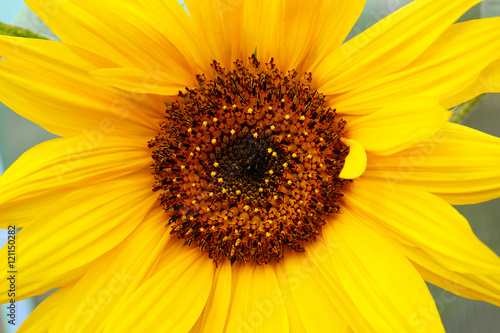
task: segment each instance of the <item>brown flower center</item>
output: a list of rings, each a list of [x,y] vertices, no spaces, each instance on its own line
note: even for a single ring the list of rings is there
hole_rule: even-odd
[[[216,262],[226,259],[244,261],[254,261],[259,264],[282,259],[285,248],[289,247],[298,252],[304,252],[304,242],[315,240],[327,216],[338,211],[337,199],[342,196],[341,188],[348,181],[338,178],[349,149],[340,139],[346,121],[335,119],[335,111],[328,107],[323,95],[310,88],[311,74],[299,78],[295,70],[285,75],[276,68],[272,60],[263,67],[253,55],[247,68],[239,61],[235,62],[235,70],[226,72],[217,62],[213,62],[214,78],[208,81],[203,75],[197,76],[199,87],[195,89],[188,88],[166,107],[166,118],[157,137],[148,144],[154,150],[152,167],[156,182],[153,190],[159,192],[159,200],[170,217],[168,224],[179,238],[184,238],[189,245],[195,243]]]

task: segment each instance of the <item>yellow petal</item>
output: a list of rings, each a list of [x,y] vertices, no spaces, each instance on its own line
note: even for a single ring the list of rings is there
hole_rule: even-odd
[[[49,296],[31,312],[27,318],[22,324],[17,332],[19,333],[42,332],[48,332],[49,327],[53,319],[62,308],[62,303],[75,283],[70,283],[54,292]]]
[[[257,51],[257,56],[260,61],[267,62],[272,58],[276,58],[280,47],[280,39],[282,28],[283,16],[283,1],[278,1],[256,0],[254,1],[244,1],[244,42],[246,47],[247,53]]]
[[[192,55],[197,65],[206,73],[210,73],[212,69],[210,65],[213,59],[207,46],[205,41],[201,38],[203,31],[196,30],[196,26],[188,13],[182,5],[176,0],[135,0],[147,11],[148,20],[164,35],[184,54],[188,54]]]
[[[283,295],[280,288],[274,271],[271,265],[256,265],[252,263],[235,263],[233,266],[233,278],[232,282],[233,290],[231,306],[226,329],[227,332],[241,332],[250,331],[256,333],[278,332],[282,333],[289,332],[288,317],[284,303]]]
[[[365,1],[361,0],[352,1],[348,3],[344,1],[336,1],[315,0],[307,2],[296,0],[283,2],[279,1],[272,1],[257,0],[253,1],[245,1],[244,16],[244,31],[248,54],[242,54],[245,58],[257,49],[257,57],[266,63],[272,56],[279,67],[284,72],[290,69],[298,69],[299,72],[312,71],[324,57],[340,46],[362,11]]]
[[[188,332],[199,318],[207,301],[212,285],[214,273],[214,263],[208,258],[205,253],[201,253],[197,247],[190,248],[185,246],[183,250],[146,281],[124,302],[114,309],[105,323],[103,332],[167,332],[175,333]],[[165,251],[169,251],[168,245]]]
[[[191,333],[212,331],[215,332],[223,332],[226,322],[231,299],[232,275],[232,267],[229,261],[224,261],[215,271],[215,276],[210,295],[203,311],[197,322],[191,330]]]
[[[233,67],[233,62],[238,59],[246,61],[247,57],[254,53],[254,49],[247,51],[242,49],[244,45],[242,36],[243,32],[244,1],[206,0],[186,0],[185,3],[188,9],[196,31],[200,32],[198,39],[201,45],[206,45],[213,60],[220,62],[222,67],[229,68]]]
[[[87,187],[71,193],[43,212],[31,223],[22,229],[16,236],[17,243],[24,245],[17,248],[16,269],[23,273],[16,286],[18,299],[30,297],[63,285],[81,275],[81,270],[89,263],[117,245],[133,231],[152,207],[157,204],[157,197],[152,193],[150,175],[146,173],[142,175],[127,176],[126,180],[105,183]],[[0,268],[3,272],[8,270],[5,263],[0,263]],[[0,285],[7,288],[8,280],[0,280]],[[7,255],[6,245],[0,252]]]
[[[500,92],[500,59],[488,65],[472,83],[464,89],[455,93],[453,96],[450,96],[441,101],[442,105],[447,108],[453,107],[472,99],[477,96],[486,93],[495,93]]]
[[[284,2],[281,13],[281,29],[278,41],[280,45],[278,54],[275,57],[279,69],[286,72],[297,67],[310,50],[315,40],[315,34],[317,34],[318,29],[323,21],[318,13],[326,7],[321,5],[322,1],[314,1],[291,0]]]
[[[147,215],[138,228],[118,246],[108,252],[100,258],[94,261],[83,276],[70,291],[64,301],[63,306],[54,317],[50,326],[51,332],[64,332],[70,326],[76,327],[83,332],[98,332],[112,310],[120,301],[126,299],[139,286],[148,270],[157,260],[164,249],[166,243],[171,235],[165,230],[165,225],[168,218],[163,209],[159,207]]]
[[[411,96],[432,98],[442,101],[467,88],[478,76],[484,68],[499,57],[500,51],[500,18],[489,18],[455,24],[450,27],[411,64],[398,72],[367,83],[352,91],[336,96],[333,100],[335,107],[341,112],[352,114],[369,113],[392,102],[395,95],[399,98],[407,98]],[[450,105],[448,101],[443,107],[448,108],[456,105]]]
[[[341,48],[332,53],[318,68],[315,79],[318,90],[324,94],[336,94],[351,90],[399,70],[412,62],[430,45],[455,21],[471,7],[481,0],[456,0],[449,3],[445,6],[440,2],[433,0],[416,0],[384,18],[362,33],[343,44]]]
[[[7,203],[2,203],[0,213],[1,220],[0,227],[5,229],[12,225],[22,228],[31,222],[36,217],[53,205],[67,193],[63,193],[57,192],[52,195],[43,196],[36,200],[30,200]]]
[[[365,219],[374,228],[405,244],[423,249],[435,260],[448,269],[462,273],[500,275],[500,259],[489,248],[479,241],[472,231],[468,223],[454,208],[438,197],[409,186],[398,185],[390,187],[387,182],[363,179],[359,178],[348,187],[344,197],[347,206]]]
[[[356,307],[360,311],[376,332],[444,332],[438,311],[424,281],[408,260],[390,243],[374,232],[362,225],[348,209],[344,209],[341,215],[336,218],[331,228],[326,228],[324,235],[326,242],[339,245],[332,253],[333,266],[343,287],[351,298]]]
[[[196,65],[193,58],[189,52],[175,43],[180,37],[170,39],[168,35],[155,26],[146,10],[136,3],[116,0],[111,0],[104,2],[96,0],[89,0],[82,2],[75,2],[64,0],[27,0],[27,4],[49,27],[63,42],[79,46],[103,56],[124,67],[136,67],[147,72],[150,67],[155,68],[159,67],[164,71],[170,72],[180,79],[193,80],[196,72]],[[172,28],[168,31],[177,35],[178,31],[182,31],[181,21],[170,21]]]
[[[369,152],[380,155],[387,155],[404,149],[413,145],[417,142],[427,138],[436,132],[446,121],[449,117],[449,112],[442,108],[438,103],[431,100],[421,99],[413,101],[405,100],[395,102],[370,115],[362,117],[350,122],[346,124],[345,133],[346,137],[357,141]]]
[[[342,141],[349,146],[349,153],[345,160],[345,164],[344,167],[339,175],[340,178],[349,179],[353,179],[357,178],[361,176],[365,170],[367,165],[367,156],[364,147],[360,143],[355,140],[344,138],[343,137]]]
[[[1,226],[5,227],[12,224],[22,227],[68,193],[80,187],[102,182],[128,174],[141,169],[147,169],[151,163],[150,152],[147,148],[147,142],[136,139],[108,135],[98,130],[92,130],[78,136],[56,139],[39,144],[22,155],[0,178],[0,216]]]
[[[280,286],[287,311],[289,323],[289,328],[291,333],[306,333],[307,331],[304,326],[302,322],[298,308],[295,302],[289,285],[285,279],[280,279],[281,272],[278,267],[276,271],[276,275]]]
[[[356,306],[347,292],[342,286],[334,265],[332,255],[337,249],[340,244],[332,242],[326,242],[323,236],[318,236],[316,241],[306,248],[305,258],[304,262],[308,262],[313,263],[317,269],[317,275],[318,281],[335,306],[337,311],[343,317],[353,332],[375,332],[370,324]],[[323,228],[328,228],[332,226],[336,217],[333,217],[331,221],[326,224]],[[323,234],[328,231],[323,230]]]
[[[363,10],[366,0],[353,0],[349,1],[337,0],[321,0],[314,4],[309,2],[311,8],[316,9],[315,13],[308,18],[313,21],[306,24],[310,24],[316,21],[316,30],[310,38],[315,38],[314,43],[306,55],[303,66],[305,72],[313,72],[313,78],[317,66],[329,55],[337,49],[342,44]],[[303,23],[302,27],[307,25]]]
[[[379,179],[392,189],[399,184],[404,184],[433,193],[454,205],[478,203],[500,197],[500,139],[457,124],[447,123],[435,135],[417,145],[389,156],[370,156],[365,176]]]
[[[304,68],[309,69],[312,61],[322,59],[333,50],[340,46],[360,14],[364,4],[363,0],[352,1],[348,3],[344,1],[318,0],[305,1],[301,0],[290,0],[283,3],[281,18],[281,33],[277,42],[280,46],[278,54],[274,55],[278,66],[282,71],[286,71],[297,68],[305,61]]]
[[[492,276],[472,274],[461,274],[447,269],[431,258],[430,256],[420,249],[410,247],[401,245],[401,249],[405,254],[409,258],[425,280],[450,292],[460,296],[491,303],[500,306],[500,276]],[[442,297],[437,299],[438,307],[448,304],[457,298],[453,296],[451,297]]]
[[[106,134],[148,136],[154,135],[157,130],[158,122],[162,117],[163,103],[158,97],[127,93],[99,83],[90,77],[88,72],[102,66],[111,67],[115,65],[83,49],[58,42],[0,36],[0,52],[7,61],[0,62],[0,100],[16,112],[57,135],[66,136],[80,134],[84,131],[100,131]]]
[[[188,82],[173,82],[168,72],[164,72],[158,68],[155,71],[152,67],[150,72],[146,72],[136,68],[109,68],[105,69],[100,69],[89,72],[90,75],[98,81],[110,86],[136,93],[145,94],[143,93],[165,95],[177,95],[179,91],[183,91],[186,86],[190,87],[195,85],[195,82],[192,80]]]
[[[285,288],[289,288],[289,292],[297,309],[303,326],[307,332],[324,332],[326,326],[335,332],[350,332],[350,329],[346,322],[337,309],[338,304],[334,304],[327,288],[327,284],[322,280],[320,275],[317,270],[316,263],[312,260],[302,254],[288,252],[285,255],[285,259],[276,265],[276,270],[279,282]]]

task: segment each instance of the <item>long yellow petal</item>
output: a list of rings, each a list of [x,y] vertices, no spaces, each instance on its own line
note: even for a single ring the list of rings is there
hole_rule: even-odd
[[[399,184],[391,187],[387,182],[380,180],[369,180],[359,178],[347,188],[344,198],[347,206],[369,222],[370,226],[405,244],[423,249],[435,260],[448,269],[462,273],[495,275],[500,273],[500,259],[490,249],[477,239],[466,220],[451,206],[440,198],[422,191],[416,188]]]
[[[16,268],[22,275],[16,286],[18,299],[30,297],[63,285],[81,275],[81,268],[122,242],[140,223],[149,210],[157,203],[157,197],[152,193],[150,185],[150,174],[127,176],[126,180],[105,183],[92,186],[70,193],[40,215],[16,235],[17,244],[24,244],[17,248]],[[0,271],[8,271],[7,262],[0,263]],[[2,279],[0,284],[6,291],[8,280]],[[0,252],[7,256],[7,249],[5,245]],[[7,294],[1,299],[5,301]]]
[[[139,286],[148,270],[158,259],[170,237],[165,226],[167,217],[162,208],[158,207],[147,215],[138,228],[118,246],[108,252],[102,257],[93,262],[84,275],[75,285],[68,294],[63,306],[54,317],[50,326],[50,332],[64,332],[69,325],[83,332],[99,332],[98,328],[105,322],[107,317],[114,307],[122,300],[127,298]]]
[[[62,0],[27,0],[27,4],[49,27],[63,42],[80,46],[103,56],[124,67],[136,67],[147,72],[150,67],[154,68],[158,67],[180,79],[193,80],[196,73],[196,63],[187,49],[176,43],[179,39],[178,31],[182,31],[181,21],[170,21],[172,27],[169,31],[177,38],[171,38],[151,22],[150,15],[138,4],[125,1],[111,0],[104,2],[97,0],[89,0],[81,2]]]
[[[85,131],[83,135],[65,138],[56,139],[39,144],[25,153],[8,169],[0,177],[0,226],[5,227],[12,225],[22,227],[64,196],[80,187],[104,182],[142,169],[147,169],[151,163],[150,158],[150,152],[147,148],[147,142],[136,139],[107,135],[100,131]]]
[[[366,151],[380,155],[388,155],[406,148],[413,145],[420,140],[426,139],[435,133],[446,122],[449,113],[435,101],[423,99],[414,101],[402,100],[391,104],[376,112],[347,123],[345,130],[345,134],[347,138],[353,139],[361,144]]]
[[[444,107],[449,108],[456,106],[474,98],[479,95],[486,93],[496,93],[500,92],[500,59],[487,66],[480,74],[469,86],[462,90],[457,92],[452,96],[450,96],[441,101]]]
[[[17,332],[18,333],[47,332],[51,323],[54,318],[63,307],[62,303],[75,283],[70,283],[54,292],[49,296],[39,305],[34,309],[22,324]]]
[[[245,61],[247,57],[254,53],[254,49],[247,51],[243,42],[244,1],[227,0],[186,0],[185,3],[195,26],[195,30],[200,32],[199,42],[206,45],[213,60],[220,62],[224,68],[232,68],[233,62],[239,59]]]
[[[279,52],[283,18],[283,1],[278,1],[257,0],[253,1],[244,1],[244,41],[247,52],[252,53],[257,50],[257,56],[260,61],[267,62],[272,58],[276,58]]]
[[[300,280],[305,280],[312,279],[318,284],[335,307],[335,309],[328,309],[330,316],[337,321],[337,326],[344,327],[346,322],[352,331],[357,332],[374,332],[373,329],[356,307],[352,300],[340,283],[332,261],[332,254],[338,247],[338,243],[328,243],[322,236],[318,236],[315,242],[306,247],[306,252],[300,255],[303,261],[296,261],[301,264],[294,266],[295,273],[290,280],[280,280],[283,289],[287,286],[298,290],[297,285],[300,285]],[[293,297],[290,290],[290,296],[287,296],[287,306],[288,304],[288,297]],[[331,227],[328,223],[324,228]],[[291,255],[300,256],[296,253]]]
[[[447,269],[434,260],[426,253],[420,249],[402,245],[401,248],[405,255],[409,258],[425,280],[431,283],[462,297],[466,297],[471,299],[485,301],[500,306],[500,275],[493,276],[470,274],[461,274]],[[453,300],[446,298],[442,298],[437,301],[448,303]]]
[[[334,304],[327,288],[327,284],[322,280],[314,261],[300,254],[288,252],[285,255],[283,262],[276,265],[276,271],[280,284],[288,288],[292,296],[292,300],[296,306],[303,326],[307,332],[324,332],[326,327],[335,332],[350,332],[350,328],[337,309],[338,304]]]
[[[490,200],[500,196],[500,139],[457,124],[448,123],[433,136],[417,145],[392,155],[383,157],[371,155],[364,176],[379,179],[392,189],[400,183],[433,193],[454,205],[471,204]]]
[[[286,71],[297,68],[301,65],[303,61],[308,62],[318,59],[317,57],[324,56],[339,46],[355,22],[363,7],[364,1],[352,1],[348,3],[344,1],[318,0],[302,1],[304,0],[290,0],[284,2],[282,10],[281,33],[277,41],[280,46],[278,54],[274,55],[278,66],[282,71]],[[302,66],[309,70],[310,64],[306,63]],[[321,41],[317,41],[320,36],[324,37]]]
[[[445,5],[439,1],[431,0],[416,0],[384,18],[362,33],[343,44],[341,48],[330,55],[318,68],[315,81],[317,89],[324,94],[337,94],[351,90],[401,69],[412,62],[440,36],[445,30],[473,5],[477,4],[481,0],[456,0]]]
[[[353,114],[368,113],[381,107],[392,103],[394,96],[401,98],[409,98],[413,95],[415,100],[422,98],[434,98],[438,100],[447,108],[454,107],[448,102],[442,103],[460,91],[466,89],[491,62],[497,60],[500,56],[500,17],[465,22],[452,25],[426,50],[412,63],[400,71],[395,73],[367,83],[354,90],[334,97],[332,102],[340,112]]]
[[[234,263],[233,268],[233,275],[232,285],[233,291],[230,311],[225,332],[241,332],[250,331],[256,333],[274,332],[281,333],[289,332],[288,317],[281,290],[276,277],[273,267],[270,265],[262,265]]]
[[[349,1],[339,0],[322,0],[317,4],[310,4],[311,8],[317,9],[315,13],[310,19],[318,21],[317,26],[317,31],[318,35],[313,35],[315,39],[314,43],[310,49],[304,60],[304,64],[302,65],[303,71],[315,73],[315,69],[325,58],[336,50],[344,41],[350,31],[361,14],[367,0],[353,0]]]
[[[289,285],[285,279],[280,279],[281,272],[276,269],[276,274],[287,310],[288,317],[289,323],[289,328],[291,333],[306,333],[307,331],[302,322],[298,308],[295,302]]]
[[[347,323],[353,332],[375,332],[373,328],[356,306],[347,292],[342,286],[334,265],[332,255],[340,244],[332,242],[327,242],[323,236],[318,236],[314,243],[307,247],[305,254],[307,262],[313,263],[317,271],[318,281],[335,306],[340,315],[344,318]],[[333,219],[323,227],[328,228],[335,223]],[[323,235],[328,231],[323,230]]]
[[[177,95],[179,91],[183,91],[187,87],[192,87],[195,85],[195,81],[191,80],[183,82],[174,82],[169,72],[165,72],[159,68],[155,69],[150,67],[150,73],[136,68],[122,68],[113,68],[99,69],[88,72],[96,80],[110,86],[129,91],[133,93],[167,95]]]
[[[149,279],[142,284],[127,300],[113,310],[105,323],[103,332],[119,333],[124,332],[159,332],[184,333],[189,331],[197,321],[202,312],[212,288],[214,272],[214,263],[208,258],[205,253],[201,253],[197,247],[190,248],[185,247],[173,259],[168,262]],[[165,251],[169,251],[168,245]]]
[[[200,69],[206,73],[210,73],[211,69],[210,64],[212,60],[210,52],[205,41],[201,38],[202,32],[197,30],[193,21],[185,9],[177,0],[136,0],[147,12],[148,18],[154,26],[172,42],[184,54],[189,54],[193,56],[194,60]]]
[[[227,318],[231,299],[232,279],[232,266],[228,260],[218,265],[220,266],[215,271],[214,280],[209,298],[201,315],[196,323],[190,332],[193,333],[201,333],[209,331],[218,332],[223,332]]]
[[[164,106],[159,97],[128,93],[99,83],[87,73],[96,68],[117,66],[100,57],[80,48],[57,42],[0,36],[0,51],[6,60],[0,63],[0,99],[17,113],[39,124],[46,129],[58,135],[65,136],[80,134],[84,131],[100,131],[106,134],[146,136],[155,135]]]
[[[326,228],[324,234],[327,243],[339,244],[331,254],[334,267],[341,284],[351,298],[356,307],[360,311],[376,332],[444,332],[438,312],[431,295],[424,281],[408,260],[390,243],[374,232],[362,225],[348,209],[344,209],[341,215],[334,220],[331,228]]]
[[[332,1],[320,0],[315,0],[307,2],[296,0],[283,2],[279,1],[272,1],[257,0],[253,1],[245,1],[244,16],[244,30],[247,53],[242,56],[247,57],[256,50],[258,59],[267,62],[272,56],[281,71],[285,71],[297,68],[299,72],[312,71],[324,57],[340,46],[362,11],[365,1],[359,0],[348,2],[337,0]]]
[[[1,222],[0,227],[6,229],[10,226],[16,225],[14,226],[22,228],[31,222],[35,218],[62,198],[66,193],[57,192],[52,195],[48,195],[38,198],[38,200],[32,200],[13,202],[2,203],[0,212]]]

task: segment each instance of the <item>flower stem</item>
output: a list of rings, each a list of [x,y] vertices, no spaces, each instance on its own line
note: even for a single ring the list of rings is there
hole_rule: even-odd
[[[16,26],[10,25],[0,22],[0,35],[5,35],[19,37],[31,38],[42,39],[48,39],[48,38],[33,32],[27,29],[21,28]]]
[[[453,115],[450,119],[449,122],[458,123],[462,123],[465,118],[474,108],[478,103],[484,96],[484,94],[482,95],[476,96],[476,97],[456,107],[455,111]]]

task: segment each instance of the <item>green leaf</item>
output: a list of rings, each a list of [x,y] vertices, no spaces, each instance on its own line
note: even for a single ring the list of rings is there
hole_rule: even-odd
[[[15,26],[10,25],[0,22],[0,35],[5,35],[19,37],[29,38],[44,39],[48,39],[48,38],[33,32],[27,29],[22,28]]]

